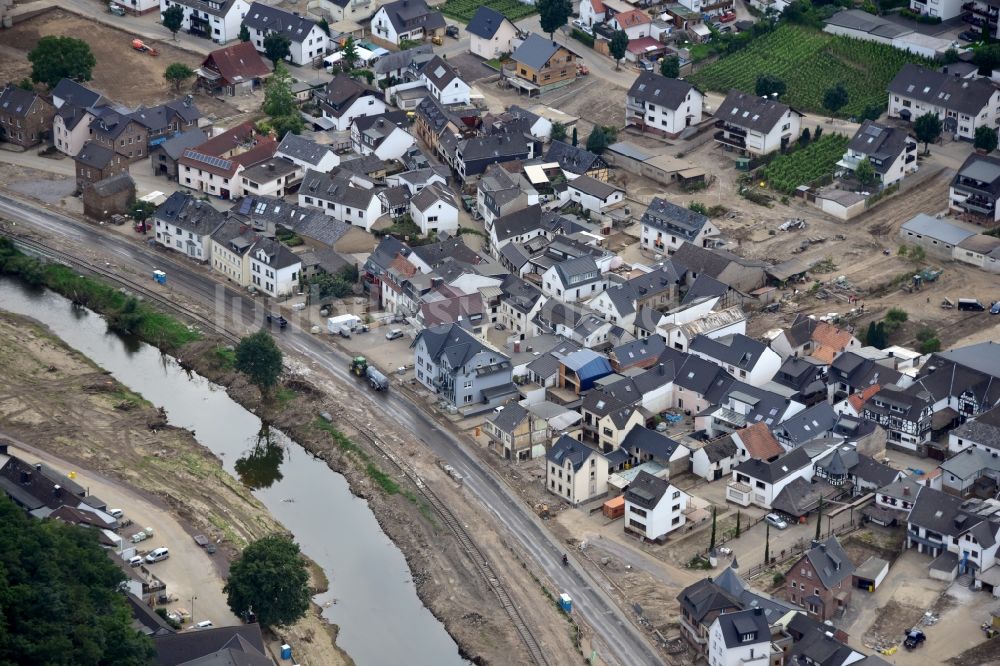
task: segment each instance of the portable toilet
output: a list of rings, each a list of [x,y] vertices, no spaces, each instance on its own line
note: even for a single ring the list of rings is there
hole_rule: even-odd
[[[282,644],[280,648],[280,655],[282,660],[291,660],[292,656],[292,650],[290,645],[286,644]]]
[[[154,280],[161,285],[166,283],[166,275],[164,271],[158,270],[154,270],[152,275]]]
[[[559,603],[560,608],[565,612],[568,613],[572,612],[572,600],[570,596],[565,593],[560,594]]]

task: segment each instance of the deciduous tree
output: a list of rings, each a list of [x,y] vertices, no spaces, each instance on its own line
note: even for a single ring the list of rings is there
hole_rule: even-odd
[[[561,141],[565,140],[567,133],[565,124],[557,121],[552,124],[551,134],[550,138],[554,141]]]
[[[282,371],[282,353],[269,333],[263,329],[241,339],[235,349],[236,361],[235,365],[236,369],[245,374],[265,394],[276,385]]]
[[[89,81],[96,62],[88,44],[84,41],[76,38],[50,35],[41,37],[29,53],[28,58],[32,65],[31,80],[37,83],[43,83],[50,88],[55,87],[64,77],[77,81]]]
[[[566,24],[573,11],[570,0],[538,0],[536,7],[539,13],[540,25],[542,31],[548,33],[551,40],[555,31]]]
[[[252,39],[248,27],[245,23],[241,25],[240,31],[238,37],[241,42],[248,42]]]
[[[974,146],[977,150],[981,150],[988,153],[992,152],[998,148],[998,134],[996,129],[983,125],[976,129],[974,137]]]
[[[678,78],[680,74],[680,67],[679,58],[676,56],[662,58],[660,65],[660,71],[661,75],[667,78]]]
[[[916,118],[913,124],[913,128],[917,139],[925,144],[925,154],[930,154],[929,147],[929,143],[937,141],[942,132],[942,124],[940,119],[934,112],[929,112]]]
[[[265,85],[265,95],[263,110],[270,118],[269,124],[279,139],[283,138],[286,133],[291,132],[298,135],[302,130],[304,123],[296,105],[296,101],[291,89],[291,78],[286,67],[280,60],[275,66],[274,72]]]
[[[627,33],[623,30],[618,30],[613,33],[609,46],[610,52],[616,63],[616,71],[620,69],[620,61],[624,57],[628,47],[629,39]]]
[[[184,9],[178,4],[173,4],[166,9],[162,14],[162,24],[172,33],[172,37],[176,42],[176,35],[183,25],[184,15]]]
[[[175,92],[180,92],[181,85],[187,80],[194,77],[195,73],[193,69],[184,63],[176,62],[169,64],[164,73],[164,78],[173,85]]]
[[[842,83],[839,83],[826,90],[823,97],[823,105],[832,115],[836,115],[837,112],[849,103],[850,99],[849,93]]]
[[[290,55],[291,51],[291,39],[282,33],[272,32],[265,37],[264,42],[265,55],[273,62],[276,68],[278,62],[282,61]]]
[[[786,83],[778,77],[769,73],[763,73],[757,76],[755,87],[755,93],[761,97],[770,97],[775,94],[780,97],[784,95],[787,89]]]
[[[304,616],[309,607],[308,571],[298,546],[289,537],[281,535],[271,535],[258,540],[247,547],[231,565],[229,577],[224,589],[229,607],[236,615],[246,618],[252,613],[260,624],[266,627],[291,624]]]
[[[864,186],[868,186],[874,184],[877,176],[874,167],[869,159],[866,157],[860,161],[855,169],[855,175],[859,182]]]

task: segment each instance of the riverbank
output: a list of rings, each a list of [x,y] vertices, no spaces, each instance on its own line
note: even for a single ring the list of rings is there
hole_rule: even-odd
[[[402,552],[408,564],[418,596],[459,645],[461,655],[476,663],[528,663],[531,658],[491,589],[446,527],[439,525],[429,507],[420,501],[415,490],[382,455],[358,439],[346,444],[321,426],[317,415],[324,411],[334,414],[333,428],[350,439],[355,435],[351,423],[378,424],[382,416],[366,410],[358,401],[342,400],[343,387],[324,386],[322,391],[299,375],[286,374],[284,384],[275,390],[270,401],[264,403],[258,391],[231,367],[232,354],[227,350],[225,341],[199,334],[195,340],[177,345],[158,335],[144,341],[166,346],[186,368],[224,387],[235,402],[282,430],[348,480],[351,492],[366,500],[380,526]],[[54,270],[20,257],[12,266],[8,244],[6,270],[21,277],[28,276],[79,303],[81,294],[100,293],[107,286],[93,278],[81,278],[73,282],[73,290],[64,290],[65,282],[48,279]],[[572,633],[555,621],[535,626],[535,631],[548,635],[546,642],[560,655],[555,664],[580,654]],[[523,587],[517,597],[519,606],[531,608],[530,617],[556,619],[560,614],[532,583]],[[482,536],[503,550],[494,551],[509,575],[523,576],[524,560],[508,543],[498,543],[492,532]],[[113,317],[122,311],[117,303],[102,311],[102,299],[87,302],[101,312]],[[465,504],[454,510],[469,511]],[[394,433],[395,443],[403,443],[398,436]],[[137,327],[141,338],[145,327]],[[150,309],[157,317],[163,313]]]
[[[5,385],[0,390],[0,432],[31,447],[59,468],[71,465],[81,483],[95,486],[92,492],[102,496],[110,493],[131,494],[133,506],[146,506],[146,511],[135,510],[135,519],[155,527],[158,538],[170,540],[173,567],[188,563],[187,574],[168,581],[168,592],[177,599],[174,605],[188,607],[191,596],[198,595],[200,614],[231,618],[221,589],[231,560],[246,543],[270,533],[286,531],[247,488],[223,470],[218,458],[196,441],[191,432],[166,425],[162,412],[112,378],[104,370],[35,323],[15,315],[0,312],[0,367],[4,368]],[[336,646],[336,629],[320,617],[321,608],[315,607],[307,617],[281,635],[296,643],[304,662],[341,665],[352,663]],[[203,534],[218,544],[218,552],[209,559],[193,542],[193,534]],[[313,575],[313,584],[319,592],[328,584],[321,572]]]

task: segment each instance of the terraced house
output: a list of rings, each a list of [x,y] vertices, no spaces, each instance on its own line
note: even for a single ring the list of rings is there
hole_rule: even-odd
[[[1000,111],[1000,92],[988,78],[965,78],[948,73],[924,68],[914,64],[906,64],[888,86],[889,97],[888,116],[912,122],[922,115],[933,113],[941,120],[943,133],[958,139],[973,141],[976,129],[982,126],[996,128],[998,115]]]
[[[22,89],[9,83],[0,93],[0,140],[8,142],[25,148],[37,145],[51,133],[53,116],[55,112],[54,107],[36,93]]]

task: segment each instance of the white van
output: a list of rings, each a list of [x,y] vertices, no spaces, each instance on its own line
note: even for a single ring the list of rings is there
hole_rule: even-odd
[[[155,549],[146,555],[146,563],[155,563],[167,559],[169,556],[169,550],[165,547],[161,547]]]

